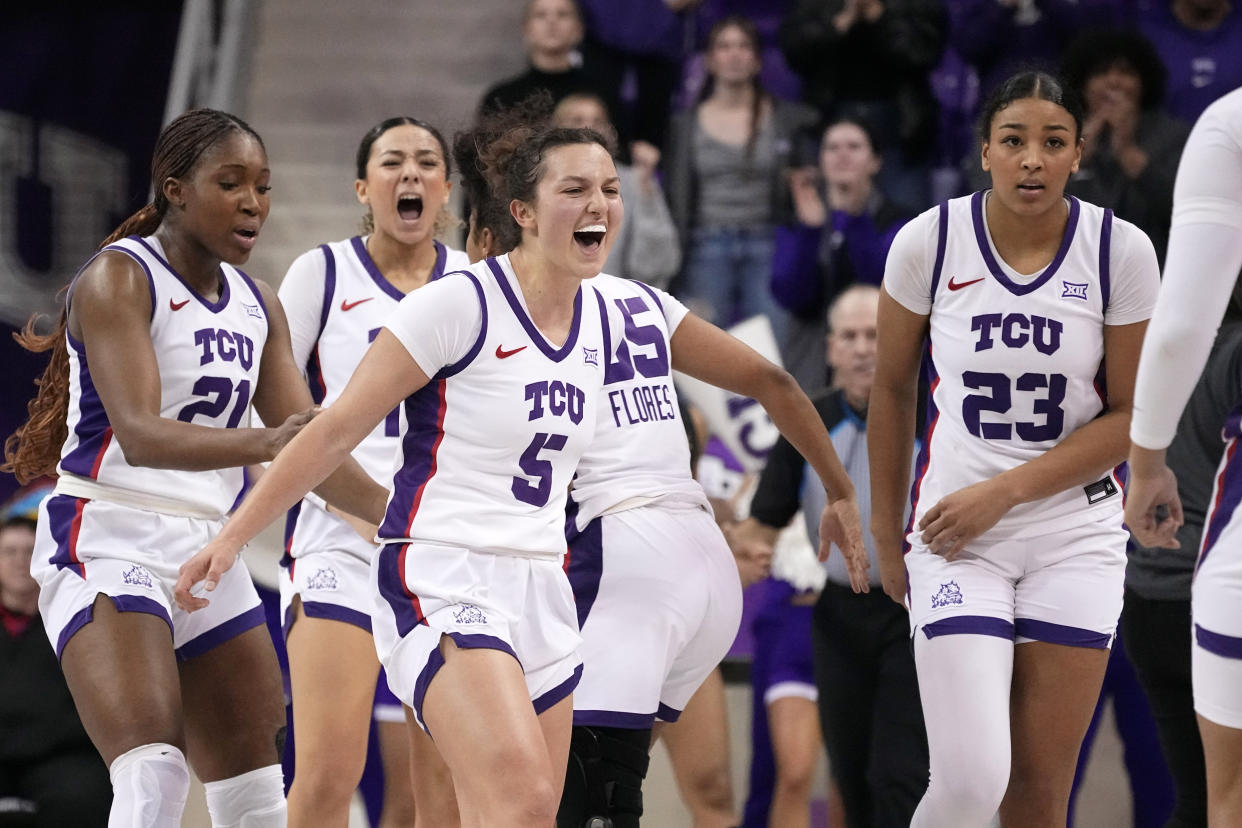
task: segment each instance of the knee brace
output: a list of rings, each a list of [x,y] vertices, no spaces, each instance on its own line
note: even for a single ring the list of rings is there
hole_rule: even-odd
[[[281,765],[271,765],[229,778],[205,784],[206,800],[213,828],[284,828],[287,820],[287,811]]]
[[[108,825],[114,828],[138,828],[143,825],[152,828],[177,828],[180,824],[190,785],[190,774],[184,755],[176,746],[164,743],[151,743],[133,749],[117,757],[110,765],[109,772],[114,794]]]
[[[557,821],[558,828],[637,828],[643,809],[641,787],[649,762],[650,729],[636,730],[618,728],[574,726],[564,791]]]

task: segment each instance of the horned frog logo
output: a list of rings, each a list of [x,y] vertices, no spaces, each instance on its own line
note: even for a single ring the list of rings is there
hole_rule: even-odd
[[[960,605],[964,603],[964,598],[960,588],[955,581],[950,581],[941,585],[939,591],[932,598],[932,608],[938,608],[951,605]]]
[[[330,568],[319,568],[313,576],[308,580],[307,589],[312,590],[332,590],[337,589],[338,585],[337,577],[335,571]]]
[[[468,604],[462,604],[458,610],[454,613],[454,618],[458,624],[481,624],[487,622],[486,616],[481,609],[474,605]]]

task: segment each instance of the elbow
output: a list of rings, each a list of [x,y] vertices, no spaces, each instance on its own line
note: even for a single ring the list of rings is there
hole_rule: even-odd
[[[142,429],[138,428],[130,428],[113,424],[112,429],[112,437],[117,444],[126,463],[132,466],[150,468],[164,468],[166,463],[158,441],[144,437]]]
[[[760,371],[755,384],[755,392],[750,395],[768,407],[769,401],[805,395],[795,378],[784,368],[774,363],[767,362]]]

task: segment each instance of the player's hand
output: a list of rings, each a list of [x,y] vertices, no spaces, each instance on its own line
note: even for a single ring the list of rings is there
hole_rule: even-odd
[[[1176,549],[1181,547],[1175,535],[1184,522],[1184,515],[1178,492],[1176,477],[1163,461],[1163,451],[1156,453],[1138,446],[1132,446],[1131,455],[1132,460],[1125,504],[1125,521],[1134,538],[1145,547]]]
[[[267,429],[268,433],[268,459],[273,460],[279,451],[308,423],[323,409],[317,405],[306,410],[289,416],[279,427]]]
[[[192,594],[191,589],[202,581],[202,592],[210,592],[215,589],[220,579],[232,566],[239,556],[240,550],[220,541],[217,537],[180,567],[179,576],[174,588],[174,600],[185,612],[192,612],[210,605],[207,598]]]
[[[855,593],[869,592],[868,572],[869,564],[862,535],[861,522],[856,499],[852,496],[847,498],[840,498],[828,504],[821,515],[819,530],[819,559],[822,563],[828,559],[832,543],[840,548],[845,560],[852,588]]]
[[[997,483],[998,477],[965,487],[944,497],[923,516],[918,525],[922,540],[932,553],[940,555],[950,561],[957,560],[966,545],[995,525],[1013,506]]]
[[[777,530],[762,524],[752,517],[746,520],[723,527],[725,537],[734,556],[743,588],[766,578],[770,575]]]
[[[905,603],[908,590],[908,583],[901,541],[899,540],[883,543],[877,539],[876,544],[878,564],[882,586],[886,595],[905,609]]]

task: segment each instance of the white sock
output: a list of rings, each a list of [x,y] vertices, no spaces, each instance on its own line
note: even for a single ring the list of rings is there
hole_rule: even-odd
[[[190,785],[190,774],[184,755],[173,745],[162,743],[151,743],[133,749],[119,756],[111,763],[109,770],[114,796],[109,816],[108,828],[179,828]]]
[[[205,784],[207,805],[214,828],[285,828],[287,820],[287,811],[284,791],[282,769],[280,765],[271,765],[229,778]]]

